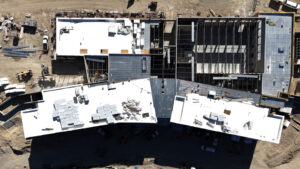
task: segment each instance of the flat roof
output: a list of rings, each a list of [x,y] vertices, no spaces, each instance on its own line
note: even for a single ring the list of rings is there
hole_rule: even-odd
[[[62,56],[75,56],[94,55],[92,56],[115,54],[131,54],[136,53],[141,54],[143,50],[148,50],[149,47],[150,33],[147,33],[149,26],[145,24],[145,22],[139,20],[135,20],[134,22],[127,18],[56,18],[56,54]]]
[[[114,55],[110,55],[109,58],[109,64],[110,64],[108,69],[109,75],[109,81],[113,82],[117,82],[135,79],[139,79],[150,78],[151,64],[151,57],[148,55],[141,55],[137,54],[131,55],[125,54],[127,55],[120,54],[116,54]]]
[[[93,127],[102,126],[115,123],[156,123],[157,120],[152,97],[151,88],[149,79],[141,79],[106,85],[97,85],[95,86],[79,85],[51,89],[42,91],[43,101],[39,102],[36,109],[26,110],[21,112],[22,119],[25,138],[28,138],[45,135],[63,132]]]
[[[182,80],[177,80],[177,95],[184,96],[184,97],[189,93],[193,93],[197,92],[199,94],[203,96],[207,96],[209,93],[209,91],[215,91],[217,96],[233,99],[241,99],[251,101],[257,105],[259,105],[261,96],[260,94],[252,93],[244,91],[231,89],[227,88],[219,87],[217,86],[200,83]]]
[[[265,31],[265,49],[264,72],[262,76],[262,94],[273,96],[277,96],[278,92],[280,91],[284,92],[288,92],[290,83],[292,62],[292,45],[293,38],[292,40],[293,34],[293,14],[274,13],[272,14],[260,14],[260,17],[266,18]]]
[[[225,133],[235,135],[246,137],[254,139],[276,143],[279,143],[280,141],[284,118],[283,116],[276,115],[272,116],[268,115],[269,109],[256,106],[246,102],[231,101],[220,99],[211,99],[206,96],[202,96],[198,94],[191,93],[186,95],[186,97],[179,96],[175,96],[175,98],[172,115],[171,116],[171,122],[175,123],[203,129]]]

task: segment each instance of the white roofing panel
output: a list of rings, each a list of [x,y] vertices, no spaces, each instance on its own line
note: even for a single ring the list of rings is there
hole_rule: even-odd
[[[44,100],[38,104],[38,108],[34,110],[26,110],[21,112],[25,137],[27,138],[50,134],[81,129],[106,125],[113,122],[118,123],[156,123],[157,121],[151,92],[150,81],[149,79],[143,79],[139,80],[132,80],[129,82],[111,84],[108,89],[108,85],[101,85],[92,87],[79,85],[65,87],[46,90],[42,91],[43,98]],[[63,130],[60,122],[53,120],[54,103],[55,103],[59,100],[72,101],[75,96],[75,92],[76,88],[83,86],[83,91],[89,98],[89,104],[81,103],[83,104],[77,103],[75,106],[78,112],[78,121],[82,122],[83,126],[72,127]],[[107,121],[101,121],[96,123],[92,122],[92,117],[96,117],[99,106],[112,105],[113,109],[113,116],[117,112],[122,114],[125,111],[123,107],[122,103],[128,101],[129,99],[139,101],[139,114],[135,114],[135,118],[123,116],[122,120],[107,119]],[[149,113],[149,117],[141,117],[145,113]],[[57,96],[60,96],[58,100]]]
[[[134,21],[135,24],[139,24],[140,22],[140,20],[136,19]]]
[[[179,99],[177,95],[175,100],[173,110],[171,117],[171,122],[184,125],[220,132],[241,136],[275,143],[279,143],[281,135],[284,118],[283,116],[268,116],[269,109],[255,106],[248,103],[231,101],[210,99],[205,96],[201,96],[197,94],[187,94],[187,98]],[[230,112],[229,115],[224,112]],[[230,131],[224,131],[225,128]],[[249,128],[249,123],[251,125]]]

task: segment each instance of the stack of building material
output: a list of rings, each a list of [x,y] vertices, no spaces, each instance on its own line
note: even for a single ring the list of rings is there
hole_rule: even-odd
[[[61,100],[59,100],[55,101],[54,105],[55,111],[53,111],[53,119],[56,121],[60,122],[62,130],[63,130],[80,126],[83,126],[84,124],[80,119],[77,108],[72,101],[67,101],[63,99]]]
[[[5,78],[0,78],[0,86],[1,88],[7,85],[9,85],[9,81],[7,77],[3,77]]]
[[[16,89],[25,89],[25,86],[23,85],[15,84],[11,84],[9,85],[8,85],[4,88],[5,90]]]
[[[4,51],[4,56],[13,57],[26,58],[28,57],[30,53],[34,53],[40,50],[36,48],[37,49],[24,49],[29,47],[29,45],[24,45],[22,46],[18,46],[9,48],[5,48],[3,49]]]
[[[109,124],[115,123],[113,122],[118,119],[113,118],[115,117],[114,116],[119,114],[117,110],[117,106],[115,105],[110,105],[106,104],[97,108],[97,113],[93,114],[92,115],[92,121],[95,122],[101,121],[105,121]]]
[[[11,84],[9,85],[8,85],[3,89],[5,89],[5,93],[6,95],[13,94],[18,94],[25,93],[25,85]]]

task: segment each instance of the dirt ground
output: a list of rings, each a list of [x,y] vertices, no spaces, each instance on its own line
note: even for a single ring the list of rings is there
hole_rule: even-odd
[[[83,166],[96,166],[103,167],[109,165],[117,166],[119,168],[134,168],[135,165],[141,168],[180,168],[181,164],[195,164],[202,163],[199,168],[242,168],[263,169],[267,168],[282,169],[298,169],[300,165],[300,134],[291,126],[283,130],[283,132],[280,145],[258,141],[253,149],[246,145],[243,153],[236,155],[226,151],[218,151],[214,154],[204,153],[200,153],[200,148],[203,138],[197,139],[192,136],[190,139],[171,138],[164,137],[159,141],[153,143],[148,150],[141,148],[141,153],[130,153],[135,146],[134,144],[144,144],[144,142],[139,140],[120,147],[120,145],[110,151],[101,148],[96,150],[88,146],[82,146],[82,143],[86,144],[97,145],[92,137],[98,137],[86,131],[73,133],[78,141],[75,141],[69,138],[64,141],[63,135],[33,139],[28,141],[24,139],[21,119],[19,114],[14,117],[15,122],[15,126],[7,130],[0,126],[0,168],[6,169],[27,168],[47,168],[42,162],[48,163],[53,162],[61,163],[65,162],[69,164],[76,163],[82,161]],[[25,19],[25,13],[32,13],[32,18],[38,20],[38,29],[43,30],[50,30],[50,19],[56,11],[69,10],[78,10],[85,9],[94,10],[96,9],[112,11],[148,11],[147,6],[151,0],[135,0],[135,3],[127,9],[127,4],[128,0],[57,0],[0,0],[0,15],[6,15],[13,16],[18,23]],[[218,15],[227,16],[250,16],[257,12],[275,12],[277,11],[269,7],[269,0],[252,0],[155,0],[159,3],[157,10],[165,13],[167,18],[174,18],[178,16],[195,16],[200,12],[202,17],[210,16],[209,9],[213,9]],[[0,50],[0,77],[6,76],[14,83],[18,82],[16,78],[16,73],[29,69],[33,70],[34,78],[26,84],[27,92],[40,91],[39,87],[31,87],[41,72],[41,64],[48,65],[51,70],[51,63],[50,54],[44,55],[38,52],[25,59],[15,59],[3,56],[2,50]],[[38,34],[32,35],[24,34],[24,38],[20,40],[19,45],[28,44],[32,47],[37,47],[42,49],[42,35]],[[154,156],[157,158],[154,164],[143,165],[141,161],[131,160],[137,158],[141,158]],[[114,139],[108,138],[106,143],[104,140],[102,144],[110,146],[109,142],[118,140],[118,132],[115,132],[116,135]],[[220,149],[230,149],[236,145],[223,143]],[[7,47],[11,46],[12,40],[5,44],[0,37],[0,45]],[[87,153],[87,155],[69,155],[81,152]],[[112,154],[121,154],[114,160],[108,159],[116,156]],[[99,152],[109,155],[102,157],[101,154],[98,160]],[[123,163],[124,160],[132,161],[132,163]],[[80,134],[90,138],[82,139]],[[297,23],[296,30],[300,30],[300,26]],[[292,1],[300,3],[300,0],[294,0]],[[225,142],[230,139],[224,137]],[[73,79],[73,76],[69,76],[68,79]],[[77,145],[78,150],[73,150]],[[165,136],[169,136],[167,131]],[[98,162],[103,160],[108,162]],[[221,161],[216,164],[216,160]],[[66,157],[66,161],[62,160]]]

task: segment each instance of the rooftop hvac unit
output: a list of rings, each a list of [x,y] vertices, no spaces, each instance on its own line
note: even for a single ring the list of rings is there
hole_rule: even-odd
[[[84,94],[86,95],[83,95],[84,103],[87,104],[89,103],[89,100],[88,95]]]
[[[253,122],[251,121],[249,121],[245,123],[243,127],[244,127],[245,130],[251,130],[253,126]]]
[[[137,47],[141,46],[141,42],[140,39],[137,39],[136,47],[137,45]]]
[[[144,38],[142,38],[140,39],[141,43],[141,46],[144,46],[145,45],[145,41]]]
[[[137,31],[137,33],[141,33],[141,28],[138,28]]]
[[[210,90],[208,93],[208,98],[209,98],[213,99],[216,95],[216,91],[214,91]]]
[[[282,107],[284,108],[280,108],[279,111],[283,113],[291,114],[292,112],[292,108],[290,107]]]
[[[137,34],[137,30],[138,28],[137,24],[134,24],[134,34]]]
[[[141,29],[145,29],[145,22],[142,22],[141,25]]]
[[[135,19],[134,22],[135,24],[139,24],[140,22],[140,20]]]
[[[80,96],[81,94],[81,87],[80,89],[79,87],[75,89],[75,94],[76,96]]]
[[[216,95],[216,91],[214,91],[210,90],[209,93],[209,95],[215,96]]]
[[[284,48],[278,48],[278,53],[284,53]]]
[[[132,25],[131,21],[127,19],[125,19],[124,22],[124,26],[127,27],[131,27]]]
[[[214,121],[217,121],[218,119],[218,114],[214,112],[212,112],[211,111],[210,116],[209,118]]]
[[[109,34],[112,35],[116,34],[118,31],[118,27],[114,25],[109,25],[108,30]]]

